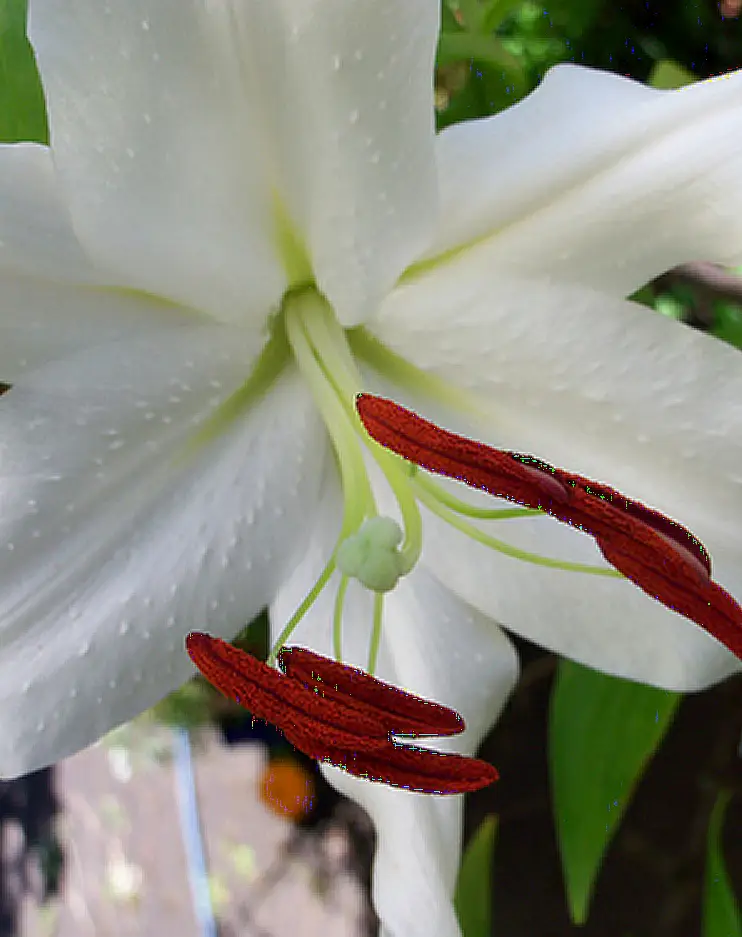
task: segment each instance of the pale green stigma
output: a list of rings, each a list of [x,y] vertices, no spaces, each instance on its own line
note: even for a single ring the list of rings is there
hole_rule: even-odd
[[[392,590],[404,572],[401,556],[398,547],[403,538],[402,530],[392,518],[381,516],[375,516],[365,521],[359,530],[339,545],[336,552],[336,563],[339,570],[346,575],[358,579],[366,588],[379,593],[384,593]]]

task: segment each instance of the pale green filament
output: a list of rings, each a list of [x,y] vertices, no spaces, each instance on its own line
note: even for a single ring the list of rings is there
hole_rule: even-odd
[[[375,593],[374,598],[373,628],[369,651],[368,672],[374,674],[376,667],[381,638],[382,626],[383,603],[384,597],[382,593]]]
[[[280,650],[288,640],[294,630],[306,613],[312,606],[329,580],[335,568],[334,556],[331,557],[312,588],[299,606],[278,637],[269,654],[266,663],[270,666],[274,665]]]
[[[338,661],[342,661],[342,645],[341,641],[342,633],[342,621],[344,602],[349,582],[349,577],[343,574],[338,588],[336,598],[333,619],[333,644],[335,656]]]
[[[422,488],[438,501],[458,514],[483,520],[499,520],[543,515],[546,513],[540,509],[518,508],[496,509],[485,509],[476,507],[456,497],[423,473],[418,471],[412,477],[412,483],[415,488]]]
[[[475,526],[457,517],[454,511],[439,502],[421,486],[418,490],[419,500],[438,516],[453,527],[478,542],[512,558],[540,566],[564,571],[616,578],[624,578],[622,574],[616,570],[594,565],[555,560],[541,555],[522,550],[485,533]]]

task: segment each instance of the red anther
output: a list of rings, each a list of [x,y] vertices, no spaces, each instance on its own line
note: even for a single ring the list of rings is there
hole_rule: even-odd
[[[670,548],[674,547],[684,552],[689,561],[693,562],[702,578],[707,579],[711,576],[711,564],[708,552],[701,542],[686,528],[657,511],[627,497],[609,486],[594,482],[582,476],[556,469],[557,474],[562,481],[582,490],[592,497],[597,497],[615,507],[620,509],[619,515],[628,515],[664,538]],[[592,505],[592,510],[596,511],[596,506]]]
[[[329,761],[355,775],[422,792],[453,793],[479,789],[497,779],[497,771],[485,762],[464,756],[399,745],[390,734],[452,734],[463,729],[463,719],[454,711],[397,689],[355,668],[336,663],[305,649],[285,648],[281,653],[281,665],[293,675],[285,676],[253,657],[221,640],[202,633],[190,633],[185,640],[188,654],[205,677],[220,691],[251,711],[254,716],[274,723],[295,747],[314,759]],[[384,708],[399,704],[401,712]],[[358,687],[362,697],[354,695]]]
[[[449,794],[463,793],[478,790],[496,781],[499,775],[495,767],[481,760],[453,753],[435,751],[410,745],[403,745],[390,739],[384,748],[371,752],[334,746],[322,750],[308,737],[299,737],[299,743],[292,741],[296,746],[317,760],[326,762],[342,768],[352,775],[382,782],[388,785],[426,793]]]
[[[193,632],[186,637],[186,648],[190,658],[207,680],[225,695],[246,708],[257,718],[273,723],[287,732],[296,726],[303,726],[310,722],[319,739],[333,741],[338,728],[346,731],[359,739],[385,739],[388,733],[385,727],[373,716],[356,709],[350,710],[335,701],[321,699],[249,654],[217,638],[201,633]]]
[[[461,733],[466,727],[460,714],[450,708],[409,693],[378,679],[359,669],[333,661],[302,647],[292,646],[283,648],[278,655],[279,665],[286,675],[299,681],[302,685],[325,698],[336,699],[374,714],[388,731],[398,735],[421,736],[447,736]]]
[[[555,477],[555,470],[535,458],[497,450],[442,429],[388,400],[361,393],[356,399],[356,407],[367,431],[378,443],[422,467],[532,508],[548,509],[553,504],[565,503],[569,497],[568,488]]]
[[[379,443],[420,466],[532,508],[537,506],[552,516],[592,535],[606,560],[649,595],[667,607],[698,623],[742,660],[742,607],[722,588],[711,580],[711,562],[705,547],[689,530],[662,514],[601,483],[553,467],[533,457],[502,451],[448,432],[388,400],[361,394],[356,401],[358,412],[369,434]],[[520,470],[507,470],[507,461],[520,465]]]
[[[664,566],[657,562],[651,567],[640,563],[631,542],[620,543],[617,537],[610,542],[597,541],[601,551],[607,560],[643,591],[666,606],[700,625],[742,660],[742,609],[735,599],[718,584],[708,579],[694,582],[689,569],[686,576],[677,574],[677,555]]]

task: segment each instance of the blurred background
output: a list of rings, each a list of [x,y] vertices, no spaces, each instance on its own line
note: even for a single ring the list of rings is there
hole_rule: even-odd
[[[377,925],[368,899],[374,831],[363,811],[326,786],[314,765],[197,678],[154,710],[58,767],[0,785],[0,937],[145,937],[300,937],[373,934]],[[500,769],[500,783],[466,799],[467,854],[456,894],[465,937],[567,937],[742,937],[742,926],[735,896],[742,893],[742,769],[742,680],[734,679],[706,693],[684,698],[594,674],[517,640],[525,664],[519,687],[480,754]],[[559,0],[546,4],[524,0],[444,0],[436,99],[439,126],[498,112],[530,92],[553,63],[571,61],[604,68],[662,87],[674,87],[742,66],[741,0]],[[699,264],[672,271],[635,298],[742,348],[742,281],[735,273]],[[24,3],[0,0],[0,102],[23,82],[33,95],[35,75],[30,51],[22,42]],[[2,140],[44,139],[45,129],[30,109],[28,118],[2,127]],[[266,653],[266,621],[260,618],[245,630],[239,643],[258,655]]]

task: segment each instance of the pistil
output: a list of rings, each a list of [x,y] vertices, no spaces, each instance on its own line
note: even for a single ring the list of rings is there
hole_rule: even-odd
[[[382,596],[414,568],[422,550],[422,525],[418,507],[401,463],[368,437],[355,411],[354,400],[363,383],[347,344],[346,335],[324,298],[313,288],[295,290],[286,297],[282,312],[286,338],[296,364],[307,384],[325,423],[336,458],[343,495],[343,519],[336,547],[306,599],[282,631],[268,659],[269,664],[274,663],[279,651],[337,569],[341,574],[333,618],[333,646],[338,659],[342,657],[341,634],[344,599],[350,578],[355,578],[375,594],[373,631],[369,653],[369,668],[374,669],[379,644],[382,615]],[[365,446],[381,469],[398,504],[402,523],[401,527],[391,518],[379,516],[364,459]]]

